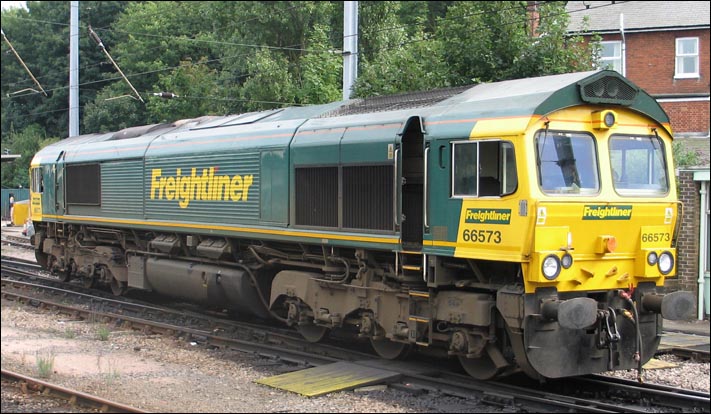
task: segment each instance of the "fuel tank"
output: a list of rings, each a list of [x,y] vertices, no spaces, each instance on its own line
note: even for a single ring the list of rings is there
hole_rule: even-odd
[[[242,270],[214,265],[158,258],[148,258],[145,263],[145,278],[151,290],[163,295],[212,307],[222,308],[252,315],[266,319],[271,316],[259,298],[259,292],[255,287],[249,274]],[[269,284],[265,282],[260,288],[264,295],[269,298]]]

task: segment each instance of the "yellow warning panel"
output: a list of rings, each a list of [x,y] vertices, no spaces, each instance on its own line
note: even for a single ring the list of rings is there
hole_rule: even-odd
[[[257,383],[297,393],[304,396],[313,397],[323,395],[328,393],[352,389],[398,379],[401,374],[391,371],[345,362],[335,363],[274,376],[256,381]]]
[[[673,368],[678,366],[677,364],[661,360],[655,358],[651,358],[645,365],[644,363],[643,369],[648,369],[646,370],[655,369]]]

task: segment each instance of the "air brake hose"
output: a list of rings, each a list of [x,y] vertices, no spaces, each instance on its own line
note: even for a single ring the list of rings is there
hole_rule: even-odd
[[[242,268],[250,277],[257,291],[260,301],[264,307],[266,311],[270,314],[276,319],[284,323],[288,323],[287,319],[281,317],[271,310],[259,285],[253,272],[248,267],[241,264],[234,264],[238,267]]]
[[[629,294],[624,291],[619,291],[619,296],[625,300],[630,306],[634,314],[632,322],[635,327],[635,340],[636,344],[635,349],[635,359],[638,363],[637,372],[638,370],[637,378],[638,382],[642,383],[643,381],[642,377],[643,373],[642,362],[642,345],[641,332],[639,324],[639,317],[637,309]]]

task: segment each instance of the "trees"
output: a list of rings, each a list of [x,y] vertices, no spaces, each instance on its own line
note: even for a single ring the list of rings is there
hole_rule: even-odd
[[[59,138],[48,138],[45,134],[44,129],[38,125],[35,124],[25,127],[21,132],[9,131],[7,138],[3,138],[3,146],[10,148],[14,154],[19,154],[22,156],[11,163],[3,163],[1,175],[3,187],[12,188],[25,187],[29,187],[29,181],[28,172],[31,161],[37,151],[47,145],[59,141]]]
[[[218,1],[191,2],[173,1],[81,1],[80,6],[80,101],[81,133],[104,132],[137,125],[164,122],[205,115],[220,115],[292,105],[320,104],[341,99],[343,2],[323,1],[228,2]],[[359,2],[359,71],[353,97],[363,97],[590,69],[595,59],[595,45],[586,46],[566,36],[567,17],[563,2],[537,2],[537,21],[528,2],[401,1]],[[35,124],[28,136],[65,137],[68,129],[69,2],[28,2],[28,10],[18,9],[2,11],[2,28],[50,96],[18,91],[34,86],[30,78],[11,55],[2,59],[2,142]],[[88,35],[89,24],[98,33],[104,45],[146,103],[131,99],[132,91]],[[181,97],[166,101],[152,95],[165,90]],[[537,24],[536,35],[532,37],[533,21]]]

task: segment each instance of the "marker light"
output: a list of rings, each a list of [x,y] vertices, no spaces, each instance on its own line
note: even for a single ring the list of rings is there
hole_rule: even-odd
[[[647,257],[647,261],[650,266],[652,266],[656,264],[658,259],[657,253],[655,252],[650,252]]]
[[[591,114],[592,119],[592,124],[593,128],[603,130],[609,129],[615,126],[617,120],[617,116],[615,112],[611,110],[600,110],[598,111],[593,111]]]
[[[658,262],[658,266],[661,273],[665,275],[670,273],[673,268],[674,264],[674,258],[670,252],[665,251],[659,255]]]
[[[604,124],[609,128],[613,126],[615,124],[616,118],[613,112],[606,112],[604,116]]]
[[[550,280],[554,280],[559,274],[561,270],[561,265],[560,261],[556,255],[549,255],[543,260],[542,267],[542,271],[546,279]]]
[[[573,263],[573,260],[572,255],[568,254],[570,253],[566,253],[562,256],[561,260],[561,264],[564,269],[567,269],[571,267]]]

